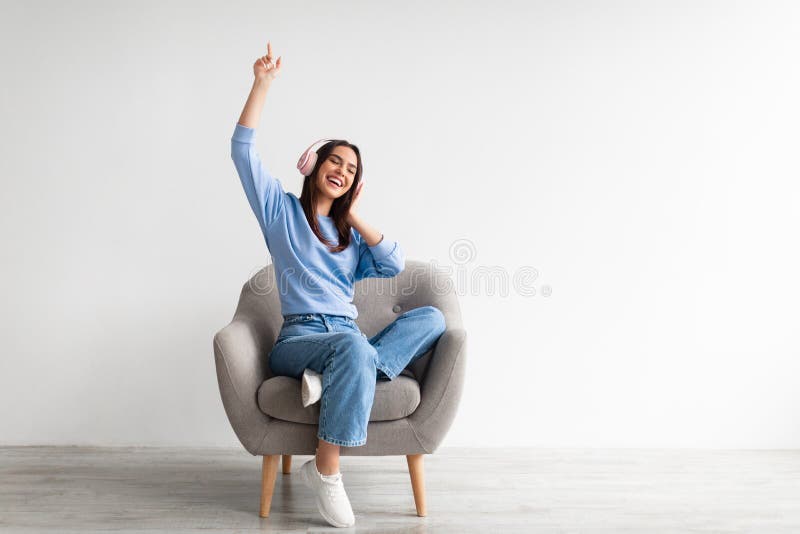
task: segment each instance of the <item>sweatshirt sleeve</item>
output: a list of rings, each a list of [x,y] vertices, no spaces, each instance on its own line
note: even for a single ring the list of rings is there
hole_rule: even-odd
[[[281,182],[277,179],[271,176],[265,168],[256,150],[254,141],[256,130],[237,123],[231,141],[231,156],[237,171],[248,201],[254,213],[263,232],[266,233],[266,229],[280,214],[284,207],[285,195]]]
[[[390,241],[384,238],[378,243],[372,246],[368,246],[359,233],[355,231],[359,244],[359,259],[355,275],[355,281],[365,278],[373,277],[380,278],[389,278],[395,276],[404,270],[405,266],[405,256],[404,252],[397,241]]]

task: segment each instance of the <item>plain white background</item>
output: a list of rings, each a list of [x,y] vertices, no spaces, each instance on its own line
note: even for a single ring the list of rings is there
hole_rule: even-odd
[[[800,336],[797,325],[800,290],[798,151],[800,115],[800,5],[794,2],[333,2],[3,2],[0,20],[2,284],[0,386],[0,444],[238,446],[221,404],[213,363],[212,336],[231,319],[242,283],[271,260],[230,158],[230,138],[252,83],[252,64],[270,40],[285,66],[268,95],[257,137],[260,155],[288,190],[300,193],[301,177],[294,166],[302,150],[321,137],[344,137],[362,148],[367,185],[361,202],[363,218],[402,245],[409,256],[458,271],[478,287],[463,287],[460,296],[470,343],[466,388],[457,418],[443,445],[488,446],[792,448],[800,446]],[[534,296],[514,290],[512,276],[534,269]],[[487,271],[510,282],[505,294],[481,278]]]

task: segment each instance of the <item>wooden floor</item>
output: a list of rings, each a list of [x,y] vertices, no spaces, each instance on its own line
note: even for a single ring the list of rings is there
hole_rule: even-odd
[[[593,533],[800,533],[800,451],[771,451],[472,449],[443,448],[424,458],[428,516],[417,517],[405,457],[341,457],[341,471],[356,517],[355,528],[338,529],[326,526],[296,471],[309,456],[294,456],[291,475],[278,474],[270,517],[259,518],[261,460],[240,449],[107,448],[82,447],[0,447],[0,532],[199,532],[357,532],[462,533],[468,532]]]

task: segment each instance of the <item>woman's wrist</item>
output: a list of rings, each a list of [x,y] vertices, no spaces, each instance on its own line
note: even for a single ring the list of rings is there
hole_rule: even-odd
[[[272,80],[271,78],[254,78],[253,89],[267,90],[271,86]]]
[[[251,128],[257,128],[258,126],[269,86],[271,82],[263,79],[256,78],[249,94],[245,105],[238,122],[244,126]]]

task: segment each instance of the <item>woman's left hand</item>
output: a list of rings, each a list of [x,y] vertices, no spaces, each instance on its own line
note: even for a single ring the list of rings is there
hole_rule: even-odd
[[[351,217],[355,217],[357,214],[356,209],[357,211],[357,205],[360,199],[364,183],[365,182],[360,182],[355,192],[354,191],[353,199],[350,206],[348,214],[348,222]]]

